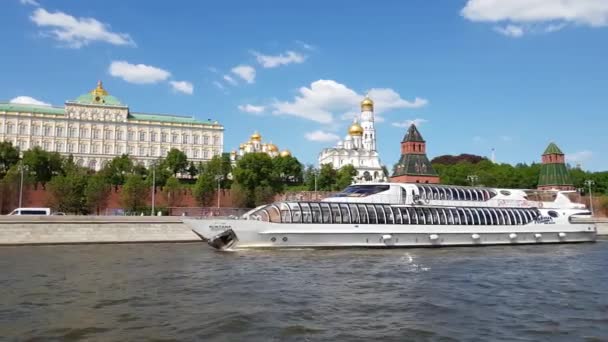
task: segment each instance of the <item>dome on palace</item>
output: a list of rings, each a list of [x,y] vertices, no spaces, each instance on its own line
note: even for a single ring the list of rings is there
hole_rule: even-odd
[[[98,81],[96,88],[90,92],[82,95],[77,98],[74,102],[84,104],[96,104],[103,105],[122,106],[123,104],[116,98],[108,93],[103,87],[102,81]]]
[[[251,141],[261,141],[262,138],[260,134],[256,131],[257,132],[253,132],[255,133],[251,135],[251,138],[250,136]]]
[[[274,144],[273,143],[269,143],[267,146],[268,151],[271,152],[277,152],[279,151],[278,147]]]
[[[373,100],[367,96],[361,102],[361,110],[364,111],[373,111],[373,108],[374,104]]]
[[[358,136],[364,135],[363,134],[364,131],[361,125],[357,122],[356,121],[349,127],[348,131],[349,135]]]
[[[287,157],[292,156],[291,152],[290,151],[286,149],[286,150],[281,151],[280,154],[281,157]]]

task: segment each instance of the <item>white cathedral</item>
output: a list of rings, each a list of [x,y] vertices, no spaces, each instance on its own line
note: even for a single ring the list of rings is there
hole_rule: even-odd
[[[336,170],[348,164],[353,165],[357,172],[355,179],[356,183],[375,181],[386,181],[387,177],[384,173],[376,147],[376,133],[374,125],[373,101],[367,96],[361,103],[361,108],[360,123],[356,118],[350,127],[344,141],[339,141],[335,147],[323,149],[319,155],[318,161],[320,166],[324,164],[331,164]]]

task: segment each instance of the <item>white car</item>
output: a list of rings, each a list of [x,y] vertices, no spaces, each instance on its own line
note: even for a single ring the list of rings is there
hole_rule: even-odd
[[[7,215],[30,215],[30,216],[34,215],[39,216],[50,216],[51,214],[51,209],[49,208],[17,208]]]

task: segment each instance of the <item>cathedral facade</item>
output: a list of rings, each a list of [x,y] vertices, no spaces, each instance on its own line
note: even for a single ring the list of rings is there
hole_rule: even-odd
[[[376,132],[374,124],[374,102],[367,96],[361,103],[361,111],[360,118],[355,120],[348,130],[348,133],[343,141],[339,141],[335,147],[323,149],[320,153],[318,159],[319,166],[326,164],[331,164],[336,170],[346,165],[352,165],[356,170],[355,182],[359,183],[364,182],[377,182],[386,181],[386,176],[382,167],[379,155],[376,149]]]
[[[0,141],[10,141],[22,151],[38,146],[47,151],[73,156],[78,165],[98,170],[114,157],[127,154],[137,162],[147,166],[155,160],[164,157],[171,148],[176,148],[184,152],[190,161],[197,162],[209,161],[214,155],[221,155],[223,148],[223,139],[224,127],[216,121],[201,121],[189,116],[153,114],[132,112],[129,107],[107,92],[100,81],[95,89],[73,100],[65,102],[64,107],[57,107],[10,103],[0,103]]]
[[[249,140],[239,145],[239,151],[234,150],[231,152],[230,157],[233,164],[236,164],[237,160],[249,153],[264,153],[268,154],[271,158],[279,156],[284,157],[291,156],[291,152],[287,149],[280,151],[276,144],[271,143],[273,142],[265,143],[262,140],[262,136],[256,131],[251,135]]]

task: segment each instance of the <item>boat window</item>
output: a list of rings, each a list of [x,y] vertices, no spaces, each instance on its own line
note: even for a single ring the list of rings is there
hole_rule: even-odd
[[[507,217],[509,220],[509,224],[512,225],[517,225],[517,221],[516,216],[512,209],[504,209],[507,215]]]
[[[390,185],[364,185],[359,184],[355,185],[351,185],[349,186],[341,192],[336,194],[330,197],[364,197],[375,194],[385,191],[389,190]]]
[[[426,208],[425,211],[425,215],[427,222],[427,224],[435,224],[436,218],[436,209],[434,208]]]
[[[517,225],[522,225],[523,223],[523,219],[521,215],[519,210],[517,209],[511,209],[513,212],[515,217],[515,221]]]
[[[369,223],[369,216],[367,208],[364,204],[358,204],[358,208],[360,215],[360,219],[362,224],[366,224]]]
[[[302,222],[302,213],[298,203],[291,203],[287,205],[290,207],[292,216],[292,222],[294,223],[298,223]]]
[[[419,218],[417,210],[414,208],[407,208],[409,217],[410,217],[411,223],[412,224],[420,224],[420,218]]]
[[[439,198],[439,189],[435,187],[431,187],[431,189],[433,196],[433,200],[438,200]]]
[[[378,223],[381,224],[385,224],[386,222],[386,213],[382,205],[376,205],[374,206],[375,208],[377,213]]]
[[[356,204],[349,204],[349,207],[351,215],[351,223],[355,223],[356,224],[360,223],[360,215],[359,210]]]
[[[471,221],[473,225],[479,225],[480,223],[480,218],[478,213],[476,209],[472,208],[470,209],[466,209],[471,212],[471,215],[472,221]]]
[[[419,186],[418,188],[419,198],[422,200],[426,199],[426,192],[423,186]]]
[[[405,204],[407,199],[407,193],[406,189],[402,188],[401,189],[401,202],[399,203]]]
[[[372,224],[376,224],[378,223],[377,218],[377,213],[375,207],[372,205],[368,205],[365,207],[367,207],[369,218],[369,223]]]
[[[341,211],[342,223],[351,223],[350,216],[350,214],[348,204],[341,203],[340,206]]]
[[[495,224],[501,225],[505,225],[504,217],[502,216],[502,212],[499,210],[495,210],[497,209],[493,208],[489,211],[491,211],[493,219]]]
[[[338,204],[332,203],[330,204],[331,214],[331,215],[333,223],[342,223],[340,211]]]
[[[322,222],[325,223],[333,223],[332,214],[331,216],[331,211],[330,207],[328,203],[323,203],[321,204]]]
[[[393,209],[392,207],[387,205],[387,206],[384,207],[386,213],[387,221],[388,224],[395,224],[396,222],[395,215],[394,217]]]
[[[452,187],[448,188],[449,192],[447,194],[447,199],[449,200],[453,200],[454,198],[454,192],[455,192],[453,188]]]
[[[452,208],[448,209],[447,210],[447,223],[450,225],[454,225],[455,223],[454,213],[454,209],[450,209]]]
[[[442,208],[437,210],[439,211],[439,219],[440,224],[444,225],[448,224],[447,220],[446,209]]]
[[[490,209],[484,208],[482,209],[480,209],[480,210],[485,218],[485,224],[488,225],[493,225],[494,223],[494,221],[489,210]]]

